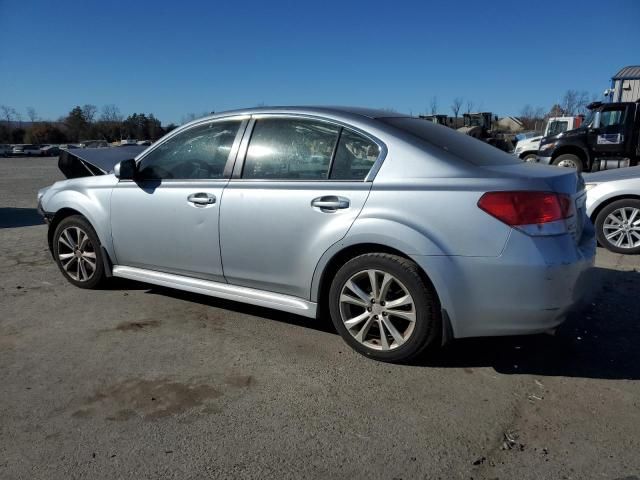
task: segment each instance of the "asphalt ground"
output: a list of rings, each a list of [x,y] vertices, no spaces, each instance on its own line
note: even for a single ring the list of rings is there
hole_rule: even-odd
[[[105,289],[90,291],[75,288],[63,279],[46,248],[46,227],[36,213],[36,190],[62,178],[54,158],[2,158],[0,166],[0,479],[228,478],[547,479],[640,479],[640,257],[614,255],[599,248],[596,273],[602,288],[584,312],[571,316],[555,335],[458,340],[415,365],[391,365],[371,361],[349,350],[328,322],[316,321],[274,311],[133,282],[113,281]]]

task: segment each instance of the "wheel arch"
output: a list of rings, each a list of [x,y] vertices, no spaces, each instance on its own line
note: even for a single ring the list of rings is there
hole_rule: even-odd
[[[610,204],[619,200],[630,199],[636,200],[640,200],[640,195],[632,194],[622,194],[624,195],[613,196],[605,199],[594,208],[590,216],[590,218],[594,224],[600,212]]]

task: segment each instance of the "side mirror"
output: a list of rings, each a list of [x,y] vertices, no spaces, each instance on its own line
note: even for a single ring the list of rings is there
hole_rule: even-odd
[[[128,159],[122,161],[115,165],[114,170],[114,175],[121,180],[134,180],[137,168],[136,163],[134,159]]]

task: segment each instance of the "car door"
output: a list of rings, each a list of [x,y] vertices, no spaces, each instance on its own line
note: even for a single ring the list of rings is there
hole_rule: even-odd
[[[111,201],[111,228],[117,264],[137,267],[219,281],[224,281],[220,256],[218,222],[222,191],[231,173],[233,159],[247,120],[240,117],[199,123],[176,133],[151,150],[145,152],[139,160],[134,181],[120,181],[113,190]]]
[[[343,238],[363,207],[372,184],[365,180],[374,163],[381,161],[382,144],[363,133],[336,123],[298,116],[276,115],[263,115],[252,119],[241,145],[233,175],[223,193],[220,227],[222,259],[225,277],[229,283],[305,298],[309,298],[313,272],[321,256],[329,247]]]

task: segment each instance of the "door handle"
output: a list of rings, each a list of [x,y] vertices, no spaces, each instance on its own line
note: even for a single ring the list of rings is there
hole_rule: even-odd
[[[215,204],[216,198],[214,195],[202,192],[190,194],[187,198],[188,201],[197,205],[203,206],[208,205]]]
[[[349,208],[350,202],[348,198],[335,196],[322,196],[312,200],[311,206],[319,208],[324,212],[330,212],[335,211],[339,209],[344,209]]]

